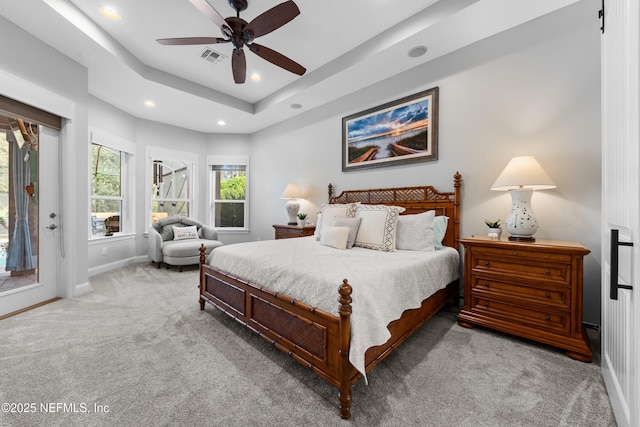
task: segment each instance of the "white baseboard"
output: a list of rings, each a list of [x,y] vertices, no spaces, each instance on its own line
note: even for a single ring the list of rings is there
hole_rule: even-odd
[[[75,286],[73,292],[73,297],[77,297],[92,291],[92,289],[91,285],[87,282],[83,283],[82,283]]]
[[[114,269],[124,267],[131,264],[149,261],[149,257],[146,255],[140,255],[142,256],[137,256],[98,266],[88,269],[88,276],[90,277],[102,273],[110,271]]]

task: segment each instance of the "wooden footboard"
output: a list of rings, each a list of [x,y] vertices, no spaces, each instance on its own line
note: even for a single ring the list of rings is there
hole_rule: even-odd
[[[200,309],[208,303],[230,316],[338,388],[341,417],[349,419],[352,399],[351,386],[360,379],[361,375],[348,360],[351,336],[351,287],[346,279],[340,284],[336,284],[337,289],[338,317],[286,296],[205,265],[205,251],[203,246],[200,250]],[[430,186],[346,191],[334,197],[331,184],[329,188],[329,203],[361,203],[405,206],[405,215],[435,210],[437,215],[443,215],[449,218],[447,229],[443,244],[458,249],[459,243],[461,174],[455,173],[453,192],[441,192]],[[449,302],[457,302],[458,281],[455,281],[422,302],[421,308],[404,311],[401,318],[387,325],[392,337],[385,343],[368,349],[365,354],[365,369],[367,373],[404,341],[417,329]]]
[[[318,375],[339,389],[340,415],[345,419],[349,419],[352,400],[351,386],[362,377],[349,361],[350,342],[351,288],[346,279],[338,288],[339,316],[335,316],[301,302],[237,278],[206,265],[203,246],[200,258],[200,308],[204,310],[206,302],[227,314]],[[388,325],[392,336],[385,344],[370,348],[365,354],[366,372],[370,370],[425,322],[455,297],[458,288],[456,281],[424,301],[419,309],[405,311],[402,317]]]

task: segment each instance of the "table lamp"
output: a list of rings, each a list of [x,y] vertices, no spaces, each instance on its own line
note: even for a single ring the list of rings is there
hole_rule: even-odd
[[[531,199],[534,190],[545,190],[557,187],[533,156],[521,156],[512,158],[508,164],[492,186],[490,190],[503,191],[509,191],[512,198],[512,208],[506,219],[506,229],[510,234],[509,240],[524,241],[534,241],[534,235],[539,227],[531,206]]]
[[[288,200],[285,206],[289,219],[288,225],[297,225],[297,216],[300,206],[298,199],[302,198],[302,193],[300,189],[297,184],[293,183],[289,183],[282,194],[280,199],[288,199]]]

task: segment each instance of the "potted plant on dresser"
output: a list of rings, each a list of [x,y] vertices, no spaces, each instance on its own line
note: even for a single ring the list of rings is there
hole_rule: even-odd
[[[500,219],[492,221],[491,221],[484,219],[485,223],[489,228],[488,235],[490,236],[497,235],[497,238],[500,238],[502,232]]]

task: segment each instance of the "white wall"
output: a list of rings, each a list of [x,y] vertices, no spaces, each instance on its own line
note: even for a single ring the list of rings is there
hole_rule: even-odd
[[[491,191],[490,186],[512,156],[534,154],[557,185],[558,189],[535,193],[533,203],[540,225],[536,238],[580,241],[592,251],[585,261],[585,320],[599,324],[600,252],[599,234],[600,212],[600,82],[599,31],[593,1],[585,1],[436,60],[253,135],[208,135],[129,117],[91,100],[90,124],[100,127],[112,125],[115,134],[134,132],[137,146],[137,232],[132,253],[141,258],[146,254],[144,207],[144,153],[147,146],[176,147],[198,153],[202,160],[198,172],[200,200],[206,200],[206,155],[248,154],[250,158],[250,234],[221,234],[224,243],[273,238],[272,224],[285,222],[287,218],[280,195],[288,182],[298,182],[307,196],[300,211],[314,215],[327,199],[327,185],[330,181],[338,192],[344,189],[431,184],[446,190],[452,189],[453,174],[458,170],[463,175],[462,235],[486,234],[483,218],[505,218],[510,208],[510,195]],[[341,119],[345,116],[435,86],[440,88],[439,160],[432,162],[343,173],[341,169]],[[206,202],[198,205],[197,216],[202,220],[207,219]]]
[[[444,190],[452,189],[453,175],[457,170],[463,175],[461,232],[463,236],[487,233],[483,218],[505,218],[511,205],[509,194],[490,191],[490,187],[511,158],[518,155],[534,155],[559,187],[554,190],[535,193],[532,203],[540,225],[536,238],[580,241],[592,251],[585,261],[585,320],[599,325],[600,253],[599,233],[600,215],[600,70],[599,29],[592,2],[581,2],[556,13],[483,41],[312,111],[252,135],[251,223],[253,240],[273,238],[272,224],[286,221],[284,202],[278,198],[288,182],[297,182],[307,195],[301,211],[314,214],[327,199],[326,185],[331,182],[338,191],[349,189],[432,184]],[[341,117],[435,86],[440,87],[439,160],[433,162],[342,173],[341,168]]]
[[[61,133],[63,163],[61,196],[63,201],[60,207],[63,214],[59,216],[64,234],[65,256],[58,259],[58,295],[63,296],[74,296],[81,292],[88,290],[87,255],[86,247],[87,235],[86,227],[78,227],[78,224],[85,224],[87,219],[86,212],[87,206],[86,202],[88,165],[86,161],[87,155],[87,89],[88,75],[86,69],[65,56],[60,54],[4,18],[0,16],[0,38],[10,50],[0,57],[0,70],[28,82],[26,86],[6,88],[0,91],[3,95],[51,112],[68,119]]]

